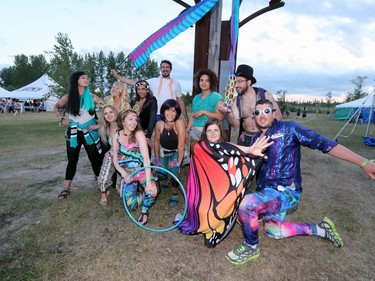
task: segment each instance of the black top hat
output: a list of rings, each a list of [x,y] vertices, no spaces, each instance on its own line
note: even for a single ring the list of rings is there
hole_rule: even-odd
[[[240,76],[250,80],[252,81],[252,84],[255,84],[257,81],[255,77],[253,75],[254,70],[253,69],[251,66],[242,64],[243,65],[239,65],[236,72],[235,73],[236,76]]]

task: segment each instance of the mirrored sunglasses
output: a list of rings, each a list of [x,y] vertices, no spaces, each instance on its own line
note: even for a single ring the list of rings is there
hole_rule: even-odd
[[[262,110],[257,109],[254,111],[254,115],[257,116],[261,114],[262,112],[265,115],[269,115],[276,110],[269,107],[268,107]]]

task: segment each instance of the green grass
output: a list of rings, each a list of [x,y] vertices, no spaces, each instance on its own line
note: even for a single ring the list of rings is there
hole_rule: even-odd
[[[23,149],[34,148],[36,143],[41,147],[48,146],[52,143],[58,144],[59,139],[61,141],[61,132],[65,129],[59,126],[57,118],[51,113],[32,113],[26,112],[21,116],[17,116],[2,114],[1,119],[1,130],[0,141],[6,152],[10,152],[15,147],[22,147]]]
[[[261,258],[242,266],[234,267],[226,261],[224,255],[242,241],[241,229],[236,225],[230,236],[214,249],[205,248],[202,236],[185,236],[175,230],[164,233],[155,233],[138,228],[126,214],[120,198],[111,190],[108,206],[99,206],[100,193],[93,179],[93,174],[84,149],[81,154],[76,176],[73,182],[72,193],[67,200],[56,200],[63,185],[66,161],[64,135],[64,128],[59,127],[53,113],[27,114],[23,117],[0,115],[0,146],[3,153],[0,162],[0,280],[216,280],[242,280],[246,277],[259,280],[372,280],[375,267],[372,261],[375,254],[373,234],[375,230],[375,208],[373,202],[374,183],[365,176],[360,168],[308,149],[303,149],[302,165],[304,185],[303,199],[297,209],[288,216],[287,220],[317,222],[326,215],[334,221],[345,242],[345,248],[337,249],[324,240],[310,237],[297,237],[278,241],[267,238],[261,232]],[[151,211],[148,227],[165,228],[170,226],[175,214],[183,209],[183,199],[177,208],[168,207],[169,191],[163,190]],[[374,148],[363,145],[363,136],[367,125],[360,124],[350,138],[339,138],[340,143],[365,156],[375,158]],[[345,123],[325,119],[321,117],[297,121],[332,139]],[[184,168],[181,181],[185,184],[188,168]],[[140,212],[133,212],[136,219]]]

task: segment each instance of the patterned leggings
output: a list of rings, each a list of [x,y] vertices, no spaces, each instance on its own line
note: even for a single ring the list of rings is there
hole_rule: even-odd
[[[146,180],[146,174],[144,170],[141,171],[133,176],[134,182],[127,184],[122,180],[121,186],[122,188],[120,192],[120,196],[122,197],[124,191],[125,200],[127,205],[131,211],[136,210],[142,203],[142,208],[141,213],[147,213],[150,208],[154,203],[156,201],[156,197],[153,197],[146,192],[144,192],[144,186],[140,184]],[[137,168],[129,169],[126,168],[126,172],[130,174]],[[156,185],[155,179],[153,177],[152,179],[155,185]],[[139,186],[142,192],[138,193]]]
[[[110,152],[107,152],[104,157],[99,176],[97,181],[98,183],[99,188],[101,192],[106,192],[112,185],[113,187],[113,182],[114,174],[117,172],[113,164],[112,159]],[[120,187],[120,180],[116,180],[116,189],[119,193]],[[116,177],[114,178],[118,178],[120,177]]]
[[[259,242],[258,229],[259,231],[259,219],[261,218],[264,224],[264,230],[266,235],[275,239],[280,239],[300,235],[313,235],[313,225],[306,223],[302,223],[288,222],[284,221],[287,210],[297,206],[300,200],[300,194],[291,187],[281,188],[278,190],[268,187],[261,191],[249,194],[245,196],[240,205],[238,212],[238,219],[241,224],[245,242],[252,246]]]

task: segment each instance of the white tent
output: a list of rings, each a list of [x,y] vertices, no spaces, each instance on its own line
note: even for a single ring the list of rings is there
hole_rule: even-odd
[[[45,102],[45,110],[48,111],[53,111],[53,109],[55,105],[59,99],[58,98],[54,96],[50,96]]]
[[[371,96],[367,96],[356,100],[341,104],[337,105],[336,108],[348,108],[359,107],[368,108],[372,106],[372,98]]]
[[[48,87],[51,86],[57,86],[59,85],[46,74],[45,74],[35,81],[31,83],[30,84],[18,89],[11,92],[11,96],[12,98],[16,98],[21,100],[36,99],[42,99],[46,97],[44,96],[52,90]]]
[[[58,84],[46,74],[45,74],[38,79],[30,84],[18,89],[8,93],[11,98],[16,98],[20,100],[43,99],[45,100],[46,108],[47,111],[53,111],[53,108],[58,99],[54,94],[50,95],[46,100],[46,95],[51,93],[51,88],[48,86],[58,86]]]
[[[7,98],[11,96],[10,92],[0,87],[0,98]]]

